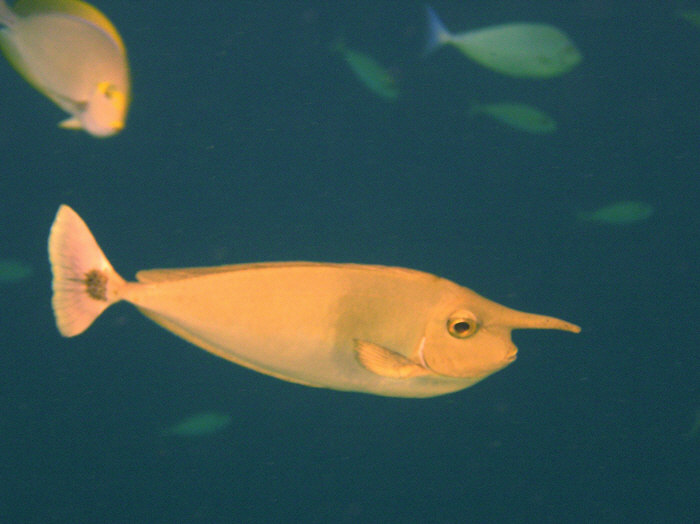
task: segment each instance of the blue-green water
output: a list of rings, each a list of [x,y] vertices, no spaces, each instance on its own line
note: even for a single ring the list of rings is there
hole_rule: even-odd
[[[548,22],[566,30],[583,52],[584,61],[566,76],[547,80],[519,80],[493,73],[448,47],[422,60],[425,10],[420,2],[126,2],[95,2],[117,25],[128,48],[133,76],[133,104],[124,133],[104,140],[55,128],[63,113],[27,85],[6,62],[1,64],[0,258],[23,260],[35,270],[29,279],[0,287],[0,519],[4,522],[437,522],[698,522],[700,436],[688,435],[700,408],[698,352],[698,253],[700,30],[672,13],[688,2],[434,2],[434,7],[453,31],[518,20]],[[519,360],[471,389],[428,400],[395,399],[307,388],[263,376],[212,356],[152,324],[127,305],[114,306],[78,339],[61,339],[53,324],[46,246],[48,229],[59,203],[70,204],[86,219],[119,273],[129,277],[138,269],[273,260],[308,260],[390,264],[425,270],[452,279],[510,307],[559,316],[583,326],[581,335],[548,331],[516,332]],[[555,135],[531,136],[467,114],[471,100],[515,99],[546,109],[560,124]],[[379,59],[396,75],[403,94],[391,104],[367,91],[328,46],[341,33],[348,44]],[[630,226],[581,225],[575,213],[621,200],[639,200],[655,206],[651,219]],[[163,430],[194,412],[228,413],[233,423],[216,433],[188,439],[163,438]]]

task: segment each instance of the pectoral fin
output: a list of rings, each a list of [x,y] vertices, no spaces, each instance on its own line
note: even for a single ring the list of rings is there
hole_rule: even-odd
[[[78,130],[82,129],[82,125],[79,120],[75,117],[70,117],[58,123],[58,127],[65,129],[71,129]]]
[[[366,369],[378,375],[390,378],[408,378],[426,375],[430,373],[426,368],[401,354],[387,349],[372,343],[355,339],[355,344],[354,348],[358,362]]]

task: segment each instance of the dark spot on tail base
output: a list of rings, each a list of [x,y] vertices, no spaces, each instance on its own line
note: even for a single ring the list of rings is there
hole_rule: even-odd
[[[104,273],[95,269],[86,273],[84,281],[86,286],[86,291],[90,297],[96,300],[107,301],[107,288],[108,278]]]

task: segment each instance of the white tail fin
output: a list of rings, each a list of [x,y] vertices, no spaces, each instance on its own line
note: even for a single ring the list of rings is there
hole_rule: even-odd
[[[62,335],[68,337],[75,336],[85,331],[106,308],[121,298],[121,291],[126,283],[114,270],[100,248],[86,224],[73,209],[66,205],[61,205],[50,231],[48,246],[50,263],[53,275],[53,292],[52,305],[58,329]]]

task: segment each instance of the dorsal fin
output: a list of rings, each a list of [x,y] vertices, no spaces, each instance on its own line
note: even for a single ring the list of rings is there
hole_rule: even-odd
[[[84,20],[104,33],[114,42],[122,54],[125,54],[125,48],[122,40],[117,30],[107,17],[95,7],[83,1],[75,0],[20,0],[13,7],[14,12],[21,16],[28,16],[38,14],[55,13],[62,14]]]
[[[146,283],[150,283],[179,280],[189,278],[211,274],[231,271],[240,268],[240,265],[232,265],[228,266],[199,267],[191,268],[159,269],[142,270],[136,273],[136,277],[139,282]]]
[[[428,277],[436,280],[440,277],[414,270],[397,267],[374,265],[365,265],[345,263],[324,263],[300,261],[292,262],[265,262],[204,267],[142,270],[136,273],[136,277],[139,282],[148,283],[171,281],[225,272],[268,268],[272,267],[317,266],[327,267],[332,266],[354,268],[367,271],[380,270],[386,272],[390,271],[405,278],[415,279]]]

